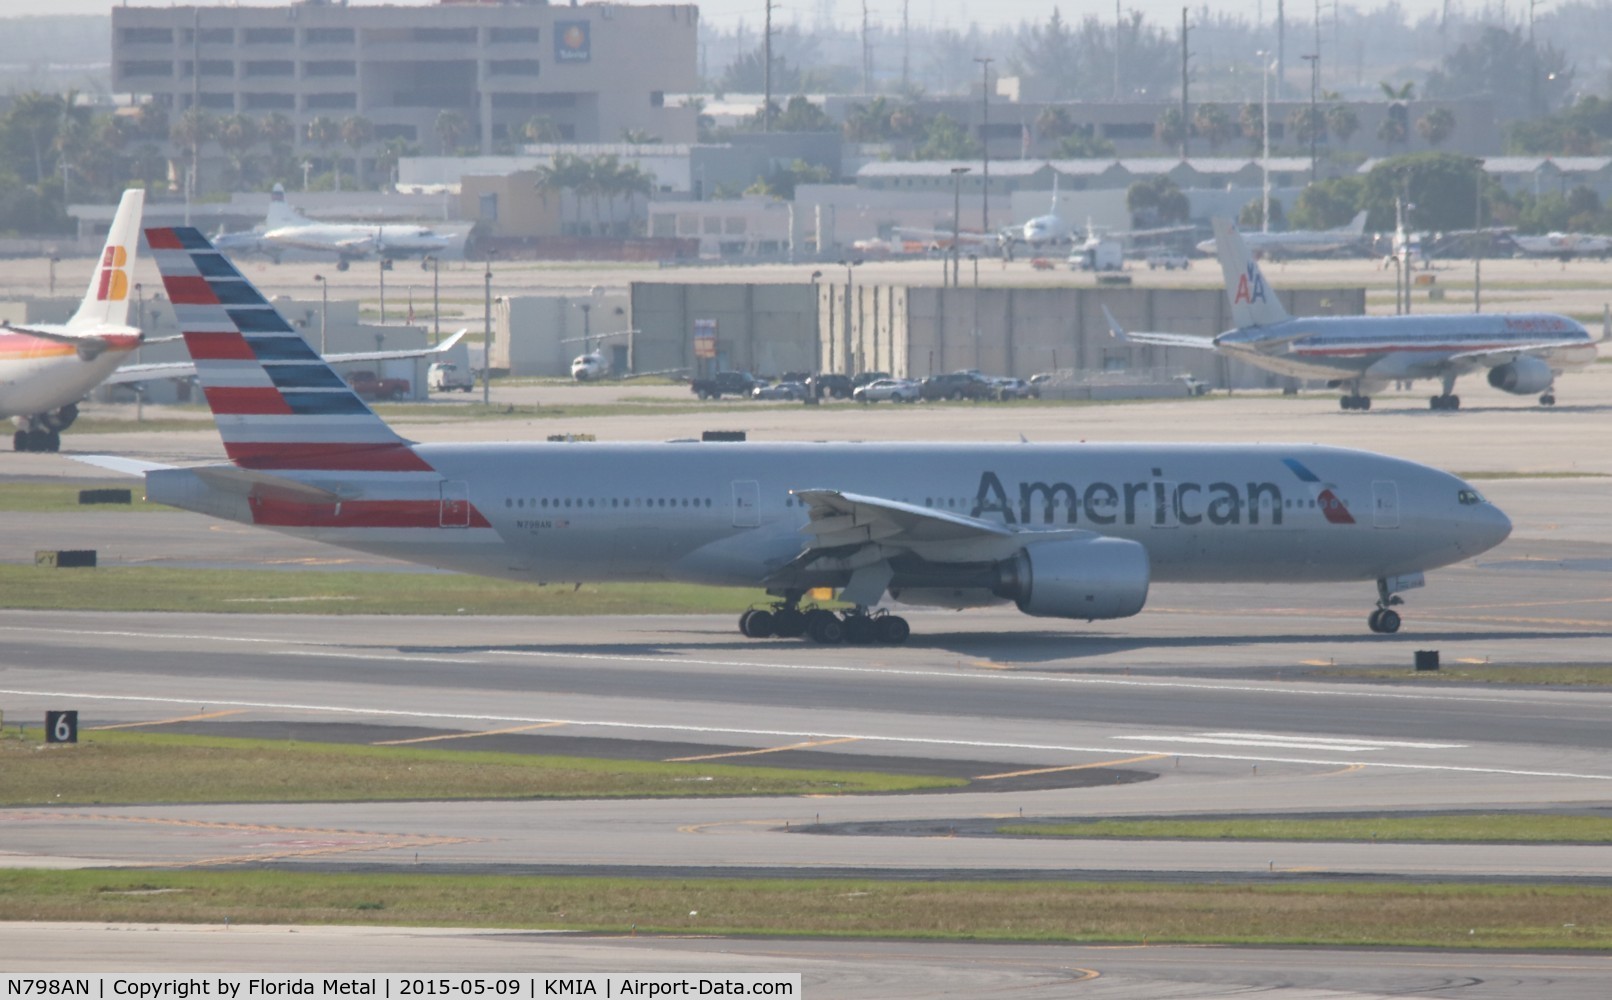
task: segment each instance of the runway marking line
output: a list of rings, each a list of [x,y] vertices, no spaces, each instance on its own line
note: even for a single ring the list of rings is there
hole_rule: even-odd
[[[849,736],[800,742],[782,746],[704,755],[691,756],[663,759],[663,762],[695,762],[758,755],[841,744],[859,741],[861,737]]]
[[[230,709],[213,712],[145,722],[136,722],[89,727],[87,731],[104,731],[179,723],[205,720],[241,714],[245,714],[246,709]]]
[[[490,730],[472,731],[395,740],[379,741],[372,742],[371,746],[392,746],[414,744],[437,741],[472,738],[525,732],[563,726],[569,723],[562,721],[548,721],[533,724]]]
[[[1133,757],[1074,765],[1057,766],[978,776],[971,780],[984,781],[1029,776],[1113,766],[1161,759],[1168,755],[1157,753],[1153,753]]]

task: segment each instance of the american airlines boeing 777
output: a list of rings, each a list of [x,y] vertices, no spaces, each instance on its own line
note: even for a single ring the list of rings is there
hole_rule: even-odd
[[[744,614],[744,635],[900,643],[909,635],[905,619],[877,608],[887,595],[903,602],[957,607],[1012,602],[1029,615],[1086,620],[1122,618],[1141,611],[1152,581],[1202,582],[1375,581],[1378,600],[1369,625],[1380,633],[1399,629],[1398,592],[1422,585],[1424,571],[1472,557],[1508,536],[1509,519],[1458,477],[1415,463],[1357,450],[1295,445],[509,443],[417,444],[399,437],[345,385],[250,283],[194,229],[155,229],[146,233],[231,463],[181,469],[103,458],[97,464],[145,473],[148,498],[184,509],[441,568],[524,581],[674,580],[765,588],[777,601]],[[848,612],[801,606],[809,590],[835,587]]]

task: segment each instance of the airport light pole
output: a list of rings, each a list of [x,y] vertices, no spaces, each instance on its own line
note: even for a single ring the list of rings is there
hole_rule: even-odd
[[[1317,114],[1317,97],[1319,53],[1302,55],[1302,59],[1310,63],[1311,86],[1309,124],[1310,137],[1311,183],[1316,183],[1318,171],[1317,164],[1317,140],[1320,129]]]
[[[492,341],[491,312],[491,286],[493,275],[491,265],[495,250],[487,249],[485,256],[484,287],[484,329],[483,388],[483,406],[490,405],[490,376]]]
[[[958,287],[959,246],[960,248],[960,190],[962,175],[969,172],[971,168],[964,166],[950,168],[954,181],[954,200],[953,243],[951,249],[952,266],[951,271],[951,287]]]
[[[385,278],[388,262],[386,258],[382,257],[378,259],[379,294],[380,324],[385,325],[386,319]]]
[[[1261,62],[1262,84],[1261,124],[1262,128],[1262,202],[1261,233],[1269,233],[1271,188],[1269,170],[1270,146],[1269,111],[1269,89],[1271,64],[1269,51],[1259,50],[1257,54]]]
[[[990,57],[976,57],[974,61],[981,64],[983,76],[982,89],[982,122],[980,134],[982,150],[982,232],[990,233],[988,202],[989,192],[989,115],[990,65],[994,60]]]
[[[319,273],[312,276],[315,281],[319,283],[321,288],[320,339],[320,353],[322,357],[327,352],[328,286],[326,278]]]
[[[433,347],[440,342],[440,298],[439,271],[440,259],[432,254],[428,259],[432,262],[433,280]]]

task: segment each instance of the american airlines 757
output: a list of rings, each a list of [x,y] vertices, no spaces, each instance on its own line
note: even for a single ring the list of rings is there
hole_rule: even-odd
[[[1369,624],[1380,633],[1399,629],[1398,592],[1422,585],[1424,571],[1472,557],[1508,537],[1510,521],[1466,482],[1431,467],[1363,451],[1299,445],[511,443],[419,444],[402,439],[355,396],[251,284],[194,229],[154,229],[148,237],[231,463],[182,469],[103,458],[98,464],[146,473],[147,496],[158,502],[363,551],[469,573],[527,581],[673,580],[764,588],[776,600],[741,617],[745,635],[898,643],[909,637],[908,622],[879,606],[886,600],[956,607],[1012,602],[1029,615],[1083,620],[1118,619],[1141,611],[1152,582],[1375,582],[1378,599]],[[838,588],[843,612],[803,604],[809,590]]]

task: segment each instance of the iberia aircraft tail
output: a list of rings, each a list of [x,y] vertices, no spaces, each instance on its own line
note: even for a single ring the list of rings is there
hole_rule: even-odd
[[[129,189],[123,193],[100,258],[92,274],[88,289],[77,311],[66,325],[65,332],[76,335],[91,334],[106,328],[120,328],[128,326],[132,286],[130,278],[136,258],[145,193],[143,189]]]
[[[1288,320],[1290,316],[1277,298],[1239,233],[1228,220],[1219,217],[1212,219],[1217,253],[1221,264],[1231,309],[1233,327],[1238,328],[1270,325]]]

